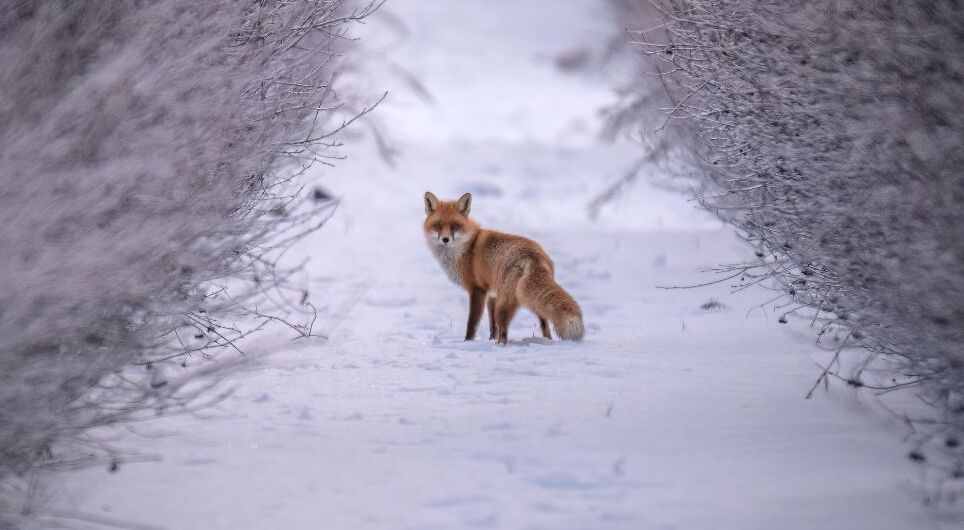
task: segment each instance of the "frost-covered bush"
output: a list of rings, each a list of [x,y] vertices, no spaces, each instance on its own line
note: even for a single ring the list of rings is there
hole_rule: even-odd
[[[284,297],[265,290],[279,288],[274,251],[316,223],[328,204],[324,192],[302,198],[303,169],[314,160],[337,157],[335,133],[350,119],[332,83],[348,26],[374,7],[329,0],[249,0],[233,2],[15,0],[0,10],[0,502],[0,513],[17,507],[2,504],[3,493],[16,488],[16,480],[37,467],[82,461],[92,449],[83,435],[89,428],[185,404],[178,397],[192,377],[171,371],[219,349],[227,349],[240,332],[219,318],[255,296]]]
[[[923,2],[810,0],[615,0],[624,27],[645,58],[632,90],[616,113],[620,120],[680,138],[690,151],[690,169],[701,177],[703,204],[737,227],[756,248],[759,261],[732,268],[748,282],[773,280],[796,300],[798,308],[816,309],[823,329],[844,329],[847,343],[864,345],[876,354],[891,354],[902,360],[898,382],[925,381],[929,399],[941,402],[949,428],[960,433],[964,425],[964,175],[964,22],[959,1],[945,0]],[[858,372],[843,375],[855,387],[868,384]],[[958,437],[939,440],[956,448]],[[659,108],[659,117],[645,110]]]

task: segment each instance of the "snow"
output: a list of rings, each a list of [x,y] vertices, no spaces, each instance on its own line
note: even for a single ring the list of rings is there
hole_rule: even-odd
[[[727,284],[688,290],[656,288],[707,282],[715,277],[699,271],[746,256],[736,236],[678,194],[640,182],[592,223],[585,207],[592,197],[631,166],[642,151],[632,143],[600,144],[597,110],[612,98],[603,80],[556,70],[552,57],[584,45],[598,46],[611,30],[601,1],[445,2],[394,0],[366,26],[373,47],[385,52],[380,66],[396,63],[409,70],[431,92],[433,103],[422,101],[401,78],[376,67],[372,86],[393,89],[378,115],[400,152],[393,168],[356,141],[349,159],[326,173],[324,184],[343,200],[335,217],[290,257],[313,256],[302,281],[323,311],[316,327],[329,341],[294,343],[281,331],[250,340],[248,352],[278,351],[238,378],[236,393],[199,417],[173,417],[137,427],[142,436],[127,435],[122,442],[161,461],[123,465],[114,475],[101,468],[50,477],[47,491],[61,511],[174,529],[602,528],[611,529],[894,529],[956,527],[914,498],[922,477],[900,440],[902,432],[866,396],[838,386],[804,400],[826,356],[806,331],[780,325],[764,310],[749,311],[770,293],[753,289],[732,295]],[[506,348],[486,340],[463,342],[468,297],[448,280],[424,243],[422,195],[427,189],[448,200],[472,191],[474,217],[484,225],[537,239],[556,261],[557,279],[583,305],[588,335],[581,344],[542,340],[535,317],[524,311],[515,318]],[[712,298],[726,306],[701,309]]]

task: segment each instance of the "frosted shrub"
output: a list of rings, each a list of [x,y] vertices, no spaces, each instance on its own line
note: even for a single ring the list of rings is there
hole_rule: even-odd
[[[312,161],[336,157],[336,134],[350,118],[331,84],[348,27],[375,7],[328,0],[259,0],[228,2],[141,1],[91,2],[17,0],[0,11],[0,458],[0,513],[20,508],[3,502],[3,494],[17,490],[18,478],[39,467],[84,463],[100,448],[83,435],[89,428],[184,407],[200,388],[183,395],[197,371],[183,368],[230,345],[242,332],[221,320],[252,300],[296,300],[295,307],[311,309],[303,293],[286,293],[276,255],[293,238],[319,224],[330,205],[324,192],[305,197],[303,171]],[[262,319],[279,318],[259,308]],[[295,328],[310,335],[309,324]]]
[[[816,310],[821,334],[836,328],[846,345],[858,344],[901,361],[892,385],[926,383],[926,398],[946,412],[943,428],[933,431],[935,442],[954,449],[964,428],[964,177],[960,176],[964,161],[964,34],[958,2],[838,1],[616,0],[622,23],[645,58],[634,86],[616,113],[619,120],[686,140],[692,168],[701,177],[703,204],[737,227],[756,250],[758,261],[731,268],[748,282],[772,281],[797,302],[789,311]],[[870,385],[859,370],[841,377],[854,386]],[[643,111],[660,107],[660,117]]]

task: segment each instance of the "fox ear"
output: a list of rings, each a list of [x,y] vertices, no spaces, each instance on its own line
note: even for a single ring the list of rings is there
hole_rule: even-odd
[[[469,214],[471,205],[471,200],[472,198],[470,193],[466,193],[458,199],[457,204],[459,210],[462,214],[467,215]]]
[[[430,192],[426,192],[424,197],[425,205],[425,211],[428,216],[438,209],[439,205],[439,200],[434,194]]]

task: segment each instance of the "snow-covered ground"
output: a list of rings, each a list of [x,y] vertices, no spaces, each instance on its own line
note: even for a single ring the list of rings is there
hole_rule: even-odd
[[[174,529],[426,529],[430,528],[661,529],[915,529],[956,527],[914,499],[921,475],[901,441],[901,430],[863,398],[839,386],[805,401],[825,356],[810,336],[751,308],[768,297],[764,291],[731,294],[727,285],[687,290],[657,289],[713,280],[699,269],[739,259],[745,252],[733,233],[699,211],[684,197],[641,182],[592,223],[585,212],[588,201],[629,166],[642,151],[633,144],[599,144],[597,110],[612,98],[604,81],[558,71],[552,59],[586,44],[597,47],[611,30],[603,2],[551,0],[464,2],[394,0],[366,26],[370,44],[385,55],[370,65],[371,86],[392,89],[378,116],[400,153],[392,168],[357,141],[350,159],[327,173],[324,184],[343,199],[336,217],[295,251],[314,258],[302,280],[323,310],[316,329],[331,340],[300,345],[279,332],[250,341],[248,349],[284,350],[240,378],[238,391],[201,417],[173,417],[138,428],[152,437],[129,436],[126,445],[161,457],[161,461],[126,465],[112,475],[101,469],[51,476],[47,488],[61,514]],[[488,341],[462,342],[468,297],[445,278],[423,242],[422,195],[428,189],[447,199],[472,191],[474,215],[483,225],[530,236],[540,241],[556,261],[558,280],[582,303],[589,333],[582,343],[544,342],[532,314],[519,313],[505,348]],[[432,94],[428,103],[387,66],[393,61],[409,70]],[[701,309],[711,298],[726,306]]]

